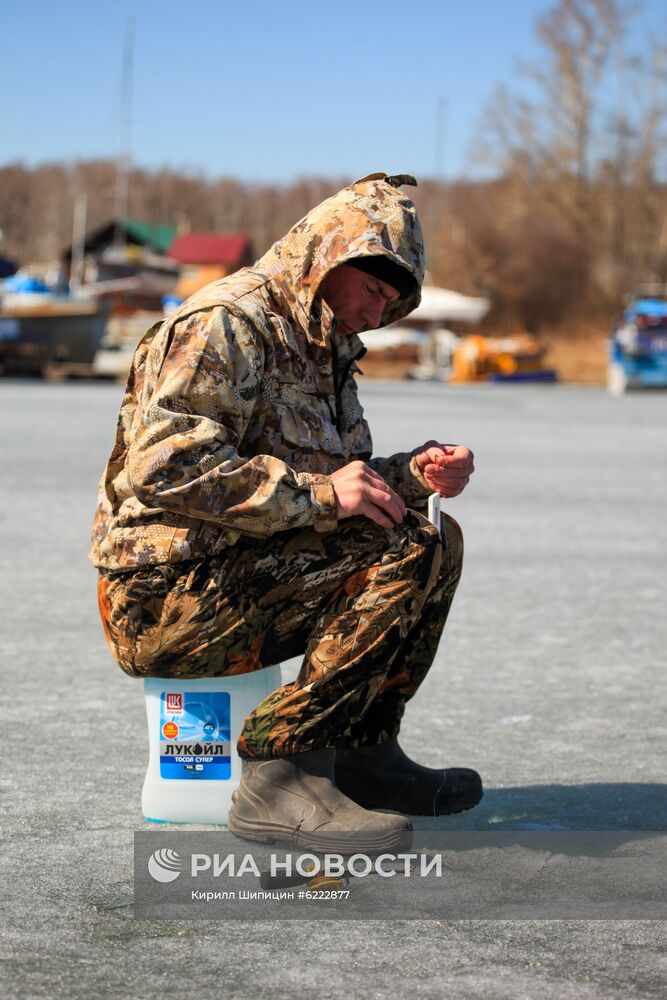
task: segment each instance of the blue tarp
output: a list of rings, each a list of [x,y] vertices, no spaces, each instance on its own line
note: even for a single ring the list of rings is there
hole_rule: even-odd
[[[625,311],[624,316],[625,323],[631,323],[640,315],[655,318],[667,318],[667,301],[650,298],[643,298],[634,301]]]
[[[49,287],[41,280],[28,275],[14,275],[2,281],[2,289],[4,292],[21,293],[50,293]]]

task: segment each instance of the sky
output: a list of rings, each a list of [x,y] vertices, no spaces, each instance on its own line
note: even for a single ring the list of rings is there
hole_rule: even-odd
[[[516,63],[540,58],[534,32],[535,19],[553,4],[550,0],[358,0],[188,0],[60,0],[0,0],[0,84],[3,96],[0,114],[0,164],[22,161],[28,164],[116,156],[123,145],[122,66],[127,20],[134,24],[130,149],[133,162],[149,169],[165,166],[210,177],[236,177],[247,182],[289,182],[300,176],[351,177],[379,170],[448,178],[481,174],[470,149],[489,101],[498,86],[522,87]],[[667,0],[644,0],[644,11],[636,16],[633,31],[641,44],[651,35],[667,37]]]

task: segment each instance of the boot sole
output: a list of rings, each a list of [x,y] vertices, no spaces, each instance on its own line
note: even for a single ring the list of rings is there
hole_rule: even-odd
[[[457,808],[453,808],[437,814],[438,815],[452,815],[471,810],[477,806],[481,800],[483,796],[481,796],[468,803],[459,805]]]
[[[305,831],[274,824],[245,820],[230,813],[228,821],[228,830],[241,839],[266,844],[281,842],[303,848],[308,848],[321,853],[362,854],[396,853],[409,850],[412,845],[412,826],[386,833],[379,833],[374,836],[367,833],[349,833],[341,842],[340,835]]]
[[[357,804],[370,811],[381,810],[389,811],[404,815],[418,817],[431,817],[453,815],[475,808],[483,798],[483,794],[478,797],[473,797],[457,804],[456,807],[438,811],[437,813],[430,811],[415,812],[408,809],[405,804],[395,805],[388,805],[386,801],[381,801],[363,800],[359,797],[353,799]]]

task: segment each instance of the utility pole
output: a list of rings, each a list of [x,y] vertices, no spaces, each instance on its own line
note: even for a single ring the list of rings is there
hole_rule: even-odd
[[[80,290],[82,284],[85,249],[86,218],[87,212],[87,195],[79,194],[75,197],[73,218],[72,249],[70,271],[70,291],[73,295]]]

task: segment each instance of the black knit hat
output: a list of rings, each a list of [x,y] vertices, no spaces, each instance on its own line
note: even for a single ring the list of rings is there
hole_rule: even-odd
[[[392,260],[381,253],[376,255],[359,257],[346,261],[349,265],[389,284],[403,296],[413,293],[417,285],[417,281],[408,269],[397,264]]]

